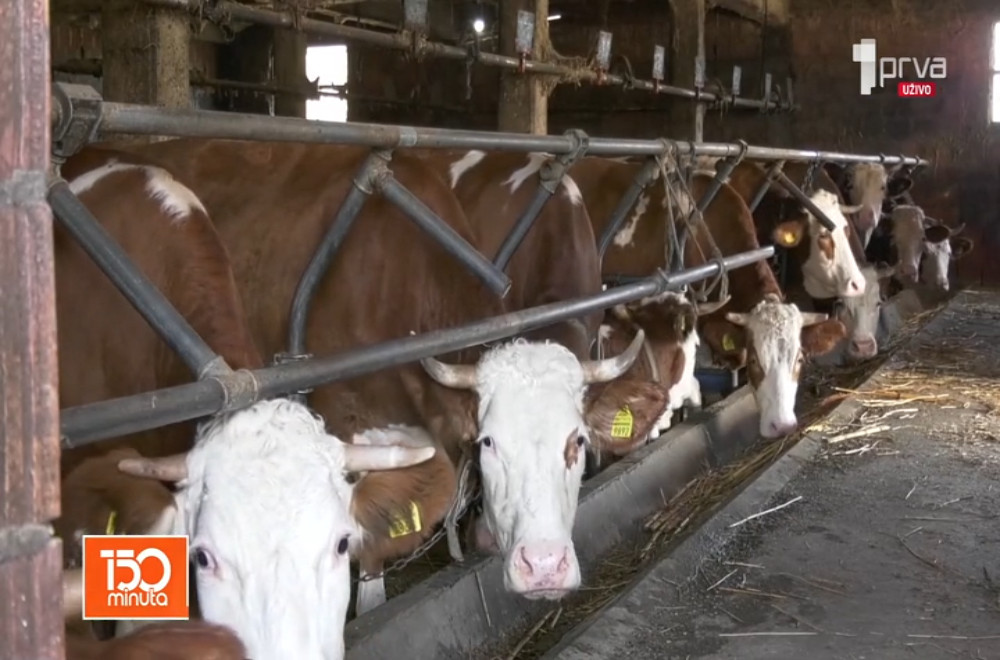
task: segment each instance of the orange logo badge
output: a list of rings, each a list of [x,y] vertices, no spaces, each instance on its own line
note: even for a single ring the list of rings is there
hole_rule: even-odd
[[[187,536],[168,536],[84,535],[83,540],[83,619],[184,620],[189,619],[189,573]]]

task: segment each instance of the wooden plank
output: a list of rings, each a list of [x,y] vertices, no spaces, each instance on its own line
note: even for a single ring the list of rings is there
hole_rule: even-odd
[[[59,514],[59,455],[56,338],[51,211],[45,201],[45,178],[48,169],[50,141],[48,83],[49,33],[47,0],[6,0],[0,3],[0,154],[0,403],[0,538],[2,542],[0,570],[0,659],[61,660],[64,656],[63,627],[61,612],[61,543],[55,539],[44,542],[48,531],[44,525]]]
[[[515,132],[547,135],[548,93],[540,80],[536,76],[504,70],[501,75],[498,109],[498,131]],[[548,43],[548,0],[500,0],[500,47],[503,54],[514,56],[518,55],[515,43],[518,10],[534,11],[536,15],[532,58],[539,57],[541,43]]]

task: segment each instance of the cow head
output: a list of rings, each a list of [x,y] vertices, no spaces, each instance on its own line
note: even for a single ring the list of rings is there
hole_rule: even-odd
[[[794,409],[801,369],[806,358],[827,353],[847,334],[842,323],[823,314],[801,312],[796,305],[783,303],[777,294],[766,294],[763,300],[747,313],[726,313],[725,320],[713,319],[703,324],[702,333],[708,344],[714,348],[719,345],[731,353],[741,350],[746,357],[747,376],[760,410],[760,434],[768,438],[779,437],[797,429],[797,419]]]
[[[862,240],[862,246],[867,244],[880,219],[884,201],[898,197],[911,188],[912,180],[903,173],[894,174],[891,178],[881,164],[873,163],[856,163],[845,168],[835,164],[828,164],[826,168],[831,177],[838,182],[850,204],[856,208],[854,219],[856,228]]]
[[[865,295],[842,299],[838,304],[836,317],[846,326],[848,340],[847,355],[850,360],[864,360],[874,357],[879,352],[876,338],[881,308],[884,301],[884,294],[882,283],[888,280],[895,273],[895,268],[880,263],[879,267],[867,265],[861,269],[866,279]]]
[[[189,536],[200,610],[205,620],[230,627],[245,644],[249,656],[258,660],[277,660],[291,657],[340,659],[344,657],[343,629],[350,595],[350,553],[362,541],[360,528],[351,512],[353,487],[344,477],[351,472],[400,468],[420,463],[434,456],[434,447],[354,446],[326,433],[323,423],[305,406],[284,398],[262,402],[208,422],[199,428],[195,446],[186,454],[163,458],[122,459],[118,466],[123,472],[175,483],[172,533]]]
[[[921,281],[925,284],[945,292],[950,289],[949,276],[949,270],[951,262],[960,258],[969,252],[973,246],[973,241],[967,238],[960,238],[956,237],[964,228],[964,224],[954,228],[949,227],[942,224],[935,224],[925,228],[923,247],[923,271],[921,275]]]
[[[799,217],[781,223],[774,228],[773,237],[775,244],[787,248],[793,248],[806,238],[810,241],[808,257],[802,265],[804,286],[809,295],[815,298],[848,297],[864,294],[865,282],[851,248],[848,236],[847,221],[844,214],[857,209],[841,206],[836,195],[826,190],[818,190],[810,197],[813,202],[836,226],[831,232],[810,213],[806,212]]]
[[[446,387],[473,390],[478,394],[478,455],[483,487],[483,519],[478,536],[482,547],[493,547],[504,556],[506,589],[531,598],[558,599],[579,586],[581,577],[572,537],[572,532],[589,439],[584,406],[587,384],[612,381],[628,371],[640,351],[645,335],[640,331],[625,352],[610,359],[580,362],[571,351],[559,343],[526,341],[522,338],[491,348],[476,365],[448,365],[430,357],[420,362],[433,379]]]

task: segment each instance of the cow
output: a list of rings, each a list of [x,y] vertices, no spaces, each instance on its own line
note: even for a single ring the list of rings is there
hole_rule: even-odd
[[[231,627],[254,658],[343,656],[343,618],[350,595],[348,551],[356,547],[363,530],[354,511],[359,505],[347,472],[370,471],[367,479],[380,477],[387,471],[436,461],[434,448],[410,448],[401,443],[372,447],[350,445],[329,434],[308,407],[280,397],[197,424],[180,425],[66,451],[61,465],[67,489],[57,526],[73,560],[82,533],[104,533],[112,512],[122,511],[118,528],[139,533],[183,533],[191,539],[199,608],[206,621]],[[60,172],[99,223],[212,348],[236,369],[261,366],[227,253],[200,199],[167,170],[133,154],[89,147],[64,163]],[[190,380],[181,362],[58,224],[55,230],[56,305],[59,320],[60,396],[65,406],[128,395]],[[87,467],[103,456],[125,473],[177,483],[175,492],[138,497],[114,477],[100,478]],[[74,496],[88,492],[106,501],[97,513],[78,507]]]
[[[888,296],[889,284],[895,272],[895,267],[881,263],[876,265],[866,264],[860,268],[866,280],[865,293],[861,296],[848,297],[838,301],[833,312],[849,331],[844,353],[850,362],[857,362],[872,358],[878,354],[879,346],[877,340],[877,334],[882,306]]]
[[[846,332],[842,324],[826,315],[800,312],[796,306],[782,302],[782,292],[766,261],[759,261],[728,273],[730,300],[699,319],[699,335],[711,352],[715,362],[734,370],[750,364],[750,384],[760,408],[760,433],[768,438],[787,434],[797,426],[794,407],[800,368],[805,357],[827,353]],[[711,177],[701,173],[693,174],[689,190],[677,185],[664,186],[662,171],[642,194],[615,235],[602,264],[603,275],[645,276],[668,265],[667,255],[671,248],[669,222],[680,223],[710,186]],[[723,257],[759,248],[753,221],[746,205],[733,188],[725,183],[704,214],[704,222],[685,245],[684,267],[693,267],[707,262],[713,257],[710,246],[713,239]],[[581,189],[597,236],[601,235],[621,197],[632,184],[642,164],[587,156],[574,165],[570,173]]]
[[[169,621],[152,623],[125,636],[105,641],[100,641],[78,634],[68,633],[65,638],[66,650],[66,660],[245,660],[248,656],[245,646],[233,632],[227,628],[198,621]]]
[[[969,253],[974,245],[973,240],[957,236],[966,226],[949,227],[935,219],[927,217],[920,206],[907,204],[896,206],[891,213],[892,240],[898,259],[898,275],[905,286],[914,286],[919,282],[945,293],[950,287],[948,275],[951,261],[959,259]]]
[[[860,238],[863,247],[867,246],[880,221],[885,200],[899,199],[912,187],[913,181],[905,172],[895,172],[890,176],[882,164],[865,162],[845,164],[824,162],[823,168],[837,186],[844,199],[848,204],[859,207],[854,215],[854,227]]]
[[[513,284],[507,300],[512,311],[557,301],[595,295],[602,291],[602,283],[596,241],[580,190],[570,175],[564,175],[556,192],[547,200],[507,266]],[[455,192],[478,237],[478,248],[487,258],[494,259],[518,220],[535,195],[542,170],[554,163],[550,154],[440,150],[419,150],[412,152],[444,177]],[[598,466],[641,445],[645,438],[638,430],[649,428],[666,411],[668,391],[676,384],[672,374],[661,383],[663,396],[651,395],[643,377],[633,375],[642,370],[642,360],[636,360],[623,376],[611,383],[588,390],[587,417],[593,443],[587,447],[596,455]],[[537,331],[569,348],[581,360],[590,358],[597,347],[603,312],[594,313]],[[611,435],[609,426],[590,421],[617,410],[629,410],[636,433],[626,439]],[[488,530],[480,530],[475,541],[491,546]],[[629,328],[624,330],[629,336],[618,352],[625,351],[637,335]],[[649,355],[651,336],[645,334],[644,354]],[[612,412],[608,403],[613,401],[616,407]]]
[[[521,338],[459,352],[449,362],[431,358],[315,388],[308,396],[311,407],[321,413],[336,436],[349,438],[360,429],[400,424],[423,427],[456,463],[470,443],[478,446],[485,518],[504,558],[507,589],[530,598],[560,598],[579,585],[580,573],[571,537],[588,436],[582,403],[588,384],[615,380],[631,366],[640,349],[638,341],[624,354],[600,360],[579,360],[568,348],[536,337],[533,341]],[[285,350],[290,302],[313,251],[344,200],[369,151],[355,146],[181,139],[128,147],[173,171],[204,202],[230,254],[255,341],[268,354]],[[323,355],[480,320],[506,311],[505,303],[383,196],[369,197],[319,285],[305,331],[309,352]],[[410,190],[458,236],[474,246],[476,238],[457,199],[444,180],[417,158],[395,153],[390,166],[396,180]],[[370,474],[387,491],[397,488],[400,474]],[[425,529],[440,522],[426,516]],[[518,567],[532,565],[530,574]]]

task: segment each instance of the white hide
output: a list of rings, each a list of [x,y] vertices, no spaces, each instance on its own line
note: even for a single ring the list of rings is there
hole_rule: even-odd
[[[797,428],[797,418],[794,410],[798,385],[794,372],[801,367],[804,358],[801,348],[801,331],[803,327],[803,316],[796,305],[778,302],[775,298],[766,298],[747,314],[727,313],[726,317],[731,322],[744,326],[751,336],[758,362],[764,374],[762,382],[754,391],[760,414],[759,431],[766,438],[781,437]]]
[[[864,228],[861,235],[862,246],[866,248],[881,216],[882,205],[885,198],[888,176],[886,170],[881,164],[873,163],[857,163],[850,168],[851,181],[849,190],[850,194],[849,204],[853,206],[861,205],[862,209],[857,214],[857,225]]]
[[[934,287],[946,292],[950,289],[949,270],[953,255],[951,241],[947,238],[935,243],[928,240],[923,240],[923,255],[926,257],[922,263],[921,282],[926,285]]]
[[[921,207],[914,205],[899,205],[892,210],[892,240],[896,247],[898,259],[898,275],[903,283],[910,285],[915,284],[919,276],[925,241],[925,214]]]
[[[668,391],[668,406],[654,427],[650,435],[654,438],[671,427],[673,414],[686,405],[696,408],[702,408],[702,395],[699,381],[694,375],[700,339],[696,329],[693,329],[682,343],[682,350],[684,357],[684,365],[680,379]]]
[[[120,172],[139,171],[146,175],[146,191],[154,202],[158,202],[164,214],[174,222],[184,221],[194,210],[207,213],[198,197],[188,188],[179,182],[167,171],[158,167],[121,163],[113,159],[73,179],[69,184],[70,190],[79,196],[91,189],[109,175]]]
[[[862,269],[866,282],[866,289],[864,295],[842,299],[837,310],[837,317],[844,324],[847,331],[847,356],[854,360],[862,360],[874,357],[879,352],[876,338],[882,304],[882,294],[879,282],[879,274],[874,265],[866,265]]]
[[[836,225],[836,230],[830,233],[810,212],[807,216],[808,220],[808,236],[811,243],[809,255],[802,268],[804,288],[811,297],[819,299],[860,295],[864,293],[865,281],[851,249],[846,231],[847,221],[841,210],[838,197],[827,190],[818,190],[811,197],[811,201]],[[818,245],[818,239],[828,233],[834,242],[834,256],[832,260],[827,258]]]
[[[350,512],[352,488],[346,481],[344,447],[307,408],[290,400],[268,400],[200,427],[197,444],[186,456],[188,478],[179,483],[175,499],[178,512],[173,533],[189,535],[201,613],[205,620],[228,626],[241,638],[253,660],[283,660],[290,658],[341,660],[344,656],[343,630],[350,594],[350,551],[361,539],[361,531]],[[208,558],[208,566],[200,566],[201,552]]]
[[[585,381],[581,364],[569,350],[560,344],[528,342],[520,339],[495,347],[483,356],[478,366],[476,390],[479,398],[480,467],[483,483],[483,509],[485,525],[505,563],[504,576],[507,589],[530,598],[557,598],[580,585],[580,570],[571,536],[585,462],[585,448],[580,446],[575,464],[567,468],[565,457],[566,443],[582,437],[588,443],[588,430],[584,418]]]
[[[553,158],[551,154],[532,152],[527,155],[527,164],[514,171],[501,185],[509,185],[512,196],[524,182],[537,174],[544,164]],[[583,203],[582,193],[574,179],[566,173],[562,179],[560,187],[566,197],[573,205],[578,206]]]

